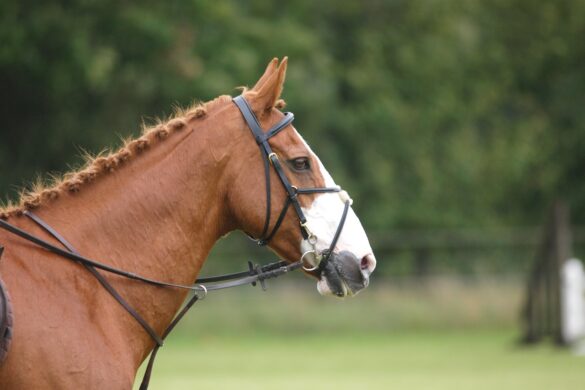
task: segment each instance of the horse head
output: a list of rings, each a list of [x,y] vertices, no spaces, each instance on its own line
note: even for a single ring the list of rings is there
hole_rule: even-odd
[[[271,60],[263,75],[252,89],[244,91],[241,97],[235,99],[233,107],[235,118],[235,131],[246,136],[238,136],[237,150],[227,166],[230,184],[227,196],[231,216],[235,221],[235,225],[262,244],[267,244],[282,257],[290,262],[302,260],[305,272],[317,278],[317,287],[321,294],[343,297],[353,295],[368,286],[370,276],[376,265],[376,260],[363,227],[350,205],[352,201],[347,193],[338,187],[320,160],[292,124],[292,114],[281,112],[278,108],[285,78],[287,63],[286,57],[279,65],[277,59]]]

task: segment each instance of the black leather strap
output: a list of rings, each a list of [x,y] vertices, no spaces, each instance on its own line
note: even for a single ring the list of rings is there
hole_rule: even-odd
[[[260,149],[264,164],[265,181],[266,191],[266,215],[262,232],[257,239],[248,233],[248,236],[260,245],[267,245],[277,232],[282,223],[291,203],[299,219],[301,233],[304,239],[309,239],[310,233],[305,225],[307,221],[300,204],[298,200],[298,195],[337,192],[342,190],[338,187],[313,188],[299,190],[290,183],[277,156],[272,150],[268,142],[269,139],[277,134],[291,124],[294,119],[294,115],[288,112],[284,114],[284,118],[266,132],[262,128],[258,119],[250,106],[244,97],[241,95],[233,98],[233,101],[240,111],[245,121],[252,133]],[[284,204],[280,214],[273,228],[269,234],[271,215],[271,185],[269,165],[273,166],[278,177],[287,193],[287,199]]]
[[[343,211],[342,216],[335,234],[331,242],[329,249],[325,252],[323,257],[317,268],[317,273],[320,275],[323,271],[328,263],[341,234],[342,231],[345,224],[350,205],[350,200],[346,200]]]
[[[148,388],[154,364],[157,354],[159,350],[162,345],[158,343],[152,350],[139,390],[147,390]],[[188,311],[199,299],[199,296],[195,294],[191,298],[173,320],[167,328],[162,336],[163,340],[166,338]]]
[[[198,283],[207,283],[212,279],[216,279],[213,281],[230,280],[241,278],[238,285],[249,284],[264,278],[265,273],[261,274],[247,272],[243,272],[208,278],[196,279],[197,285],[191,286],[159,281],[148,278],[129,272],[117,269],[99,262],[85,258],[81,255],[64,250],[53,245],[13,225],[0,218],[0,228],[20,237],[64,258],[83,264],[86,264],[105,271],[134,280],[161,287],[168,287],[181,289],[185,289],[200,293],[213,290],[218,290],[232,287],[236,284],[224,284],[218,283],[203,285]],[[262,272],[267,271],[271,271],[275,272],[281,269],[285,269],[276,273],[281,275],[291,271],[300,268],[300,262],[290,263],[279,261],[261,267]]]
[[[264,165],[265,180],[266,196],[265,203],[266,211],[266,215],[264,224],[262,232],[260,236],[261,238],[266,237],[269,228],[271,216],[271,184],[270,165],[268,157],[262,149]]]
[[[282,120],[268,131],[264,136],[265,140],[267,140],[271,138],[277,134],[282,130],[292,123],[294,119],[294,114],[290,112],[286,112],[284,113],[285,117]]]
[[[201,278],[197,278],[196,283],[201,284],[210,283],[228,280],[231,280],[255,275],[255,273],[251,270],[217,276]],[[287,261],[279,261],[265,265],[260,268],[261,272],[266,272],[274,270],[288,265]]]
[[[262,246],[267,245],[278,229],[273,228],[269,234],[271,215],[271,186],[270,163],[273,163],[275,157],[270,146],[267,141],[272,137],[292,123],[294,116],[292,113],[286,113],[284,118],[267,132],[265,134],[256,116],[244,97],[240,95],[232,100],[239,109],[242,114],[256,141],[260,148],[264,167],[266,195],[266,215],[264,225],[258,240],[248,233],[248,236]],[[280,167],[275,169],[279,173]],[[283,177],[279,174],[280,180]],[[284,188],[288,188],[286,183]],[[281,211],[281,217],[284,211]]]
[[[84,264],[87,264],[104,271],[131,279],[140,281],[149,284],[161,287],[169,287],[192,290],[200,292],[204,290],[199,286],[191,286],[172,283],[163,282],[145,277],[137,274],[121,270],[93,260],[84,257],[84,256],[64,250],[25,231],[15,226],[10,224],[4,220],[0,219],[0,227],[43,248],[62,257]]]
[[[265,271],[261,267],[251,271],[251,275],[246,277],[242,277],[233,280],[220,283],[204,285],[208,291],[213,291],[228,288],[249,284],[254,284],[256,282],[262,282],[266,280],[275,278],[296,270],[302,267],[302,263],[298,261],[271,270]]]
[[[294,118],[294,114],[290,112],[284,112],[284,118],[266,132],[264,132],[256,116],[246,100],[242,95],[240,95],[233,99],[234,103],[238,106],[255,137],[257,144],[262,144],[277,134],[293,122]]]
[[[83,265],[102,285],[140,324],[157,343],[151,353],[140,389],[147,390],[153,367],[159,348],[163,345],[163,341],[187,312],[200,297],[196,293],[177,315],[165,331],[161,338],[146,322],[117,292],[109,283],[95,268],[99,269],[132,279],[164,287],[183,288],[198,292],[224,289],[247,284],[256,285],[256,282],[260,282],[264,290],[264,280],[278,277],[302,267],[302,262],[298,261],[290,264],[284,261],[280,261],[261,266],[250,266],[248,271],[198,279],[195,283],[210,283],[205,285],[193,286],[187,286],[157,281],[111,267],[101,263],[90,260],[80,255],[70,243],[55,230],[34,213],[30,212],[24,212],[27,216],[62,244],[68,251],[63,250],[35,236],[20,229],[0,218],[0,227],[7,231],[33,243],[53,253]],[[4,249],[0,246],[0,255]]]
[[[286,197],[285,200],[284,204],[274,226],[271,231],[268,235],[263,235],[264,238],[259,241],[258,244],[262,246],[268,244],[268,243],[273,237],[276,233],[280,227],[285,217],[291,203],[290,198]]]
[[[300,202],[299,202],[297,197],[298,193],[296,189],[291,184],[285,174],[279,159],[274,153],[270,158],[275,170],[287,192],[288,198],[293,205],[302,225],[306,222],[306,218],[301,208]],[[303,238],[306,239],[309,237],[303,229]]]
[[[339,187],[326,187],[322,188],[298,188],[296,192],[300,195],[308,194],[323,193],[328,193],[341,192],[341,188]]]
[[[156,343],[158,347],[163,345],[163,340],[147,322],[115,289],[93,266],[85,263],[81,263],[98,281],[115,300],[140,324]],[[34,213],[26,210],[24,214],[57,240],[72,253],[79,255],[75,248],[63,237],[55,230],[41,219]]]

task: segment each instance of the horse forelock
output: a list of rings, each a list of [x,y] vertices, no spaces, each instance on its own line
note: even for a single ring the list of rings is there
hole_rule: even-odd
[[[177,107],[173,115],[167,120],[157,120],[156,124],[150,126],[143,124],[141,137],[123,139],[121,147],[115,151],[105,150],[95,155],[83,153],[84,164],[81,168],[61,175],[51,175],[48,181],[39,178],[26,189],[21,190],[17,203],[9,201],[0,207],[0,218],[5,219],[12,216],[22,215],[24,211],[36,209],[58,199],[62,194],[79,192],[83,186],[103,176],[115,171],[125,164],[151,147],[163,141],[173,134],[185,129],[191,121],[203,118],[218,106],[231,101],[231,96],[223,95],[211,101],[204,103],[196,103],[187,108]]]

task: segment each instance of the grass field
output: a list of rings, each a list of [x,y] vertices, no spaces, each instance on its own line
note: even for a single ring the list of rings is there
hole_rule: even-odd
[[[585,358],[573,356],[567,351],[548,346],[530,348],[518,347],[517,309],[522,289],[514,282],[493,281],[477,283],[441,281],[431,286],[381,285],[351,300],[341,301],[319,297],[313,290],[315,286],[282,285],[265,294],[251,289],[223,293],[206,298],[159,352],[151,384],[151,389],[438,389],[504,389],[557,390],[585,388]]]
[[[250,336],[241,339],[227,336],[202,339],[179,337],[171,339],[160,353],[151,385],[152,389],[366,389],[512,389],[550,390],[579,389],[585,385],[585,359],[551,347],[519,348],[514,345],[515,331],[483,331],[470,332],[401,332],[383,335],[324,335],[300,337]]]

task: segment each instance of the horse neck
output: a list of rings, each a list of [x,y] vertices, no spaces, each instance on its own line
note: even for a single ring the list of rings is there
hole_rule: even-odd
[[[36,213],[63,235],[82,255],[149,278],[183,284],[193,283],[213,244],[231,229],[228,218],[225,213],[222,177],[223,161],[215,159],[212,150],[217,153],[221,146],[208,144],[214,140],[209,134],[218,124],[197,124],[196,129],[176,134],[145,152],[122,168],[96,180],[78,193],[64,196],[49,207],[39,209]],[[160,335],[179,308],[187,293],[171,289],[162,289],[130,281],[108,276],[116,288]],[[129,315],[123,315],[117,327],[126,327],[130,342],[139,362],[152,345],[152,340]],[[118,304],[111,300],[112,305]]]

